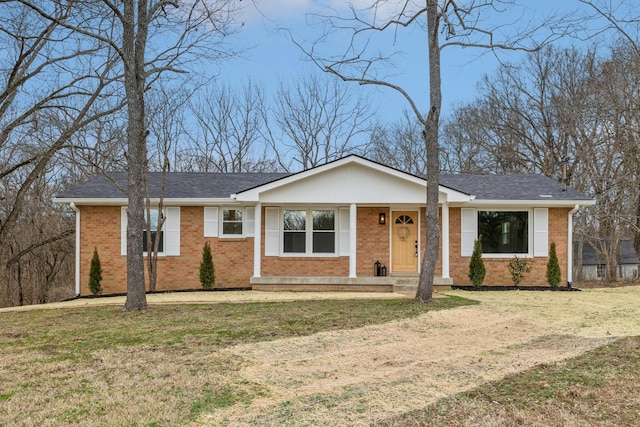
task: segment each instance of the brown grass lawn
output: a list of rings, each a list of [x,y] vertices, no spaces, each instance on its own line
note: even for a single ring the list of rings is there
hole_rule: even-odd
[[[629,337],[589,352],[581,356],[552,364],[544,364],[540,366],[444,399],[426,408],[391,417],[374,423],[378,427],[404,426],[640,426],[640,337]]]
[[[416,316],[429,311],[449,308],[474,303],[460,298],[440,298],[428,306],[417,304],[408,299],[346,301],[314,301],[278,303],[155,306],[143,314],[123,314],[118,307],[93,307],[84,309],[44,310],[0,314],[0,426],[125,425],[157,426],[184,425],[194,421],[201,413],[245,402],[270,393],[263,385],[249,383],[236,375],[244,360],[223,351],[236,345],[311,335],[321,331],[356,328]]]
[[[452,426],[572,425],[631,426],[640,424],[640,287],[633,287],[579,292],[454,292],[425,306],[409,300],[315,301],[278,303],[153,306],[144,314],[124,314],[118,306],[0,313],[0,426],[125,425],[140,426],[217,425],[305,425]]]

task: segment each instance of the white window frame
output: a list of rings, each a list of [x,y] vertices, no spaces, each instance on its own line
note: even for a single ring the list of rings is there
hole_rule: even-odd
[[[287,257],[332,258],[340,257],[340,249],[339,245],[340,241],[340,208],[333,206],[323,206],[303,207],[293,206],[291,207],[284,207],[280,208],[278,217],[279,219],[279,244],[280,242],[279,256],[283,257]],[[305,244],[305,252],[284,252],[284,212],[290,210],[301,211],[305,211],[306,215]],[[334,252],[329,253],[325,252],[313,253],[313,211],[334,211]]]
[[[181,211],[180,207],[169,207],[165,206],[162,210],[165,221],[160,231],[163,233],[163,251],[158,253],[158,257],[173,256],[180,256],[180,221]],[[121,255],[126,257],[127,241],[127,206],[121,206]],[[146,226],[146,208],[145,210],[145,228]],[[157,206],[151,208],[158,211]],[[144,251],[144,256],[147,256],[148,252]],[[168,210],[172,211],[171,215],[168,214]],[[175,225],[175,229],[169,229]],[[176,224],[172,224],[175,220]],[[174,238],[177,242],[173,242]]]
[[[476,241],[478,237],[478,214],[481,212],[527,212],[527,230],[528,234],[527,245],[527,253],[487,253],[483,252],[482,257],[489,259],[493,258],[498,259],[512,258],[515,256],[522,258],[533,258],[534,236],[534,218],[533,209],[527,208],[512,207],[510,208],[479,208],[475,209],[475,226],[474,228]]]
[[[166,208],[162,208],[162,214],[164,221],[162,228],[159,230],[155,229],[156,233],[162,233],[162,239],[163,243],[162,250],[158,250],[158,256],[166,256],[166,248],[167,244],[166,237],[166,218],[167,220]],[[143,235],[143,240],[145,240],[145,232],[149,232],[146,230],[147,212],[145,207],[145,214],[144,212],[145,220]],[[158,214],[158,222],[159,220],[159,209],[156,207],[150,207],[150,213],[157,212]],[[149,252],[144,250],[142,255],[147,256]],[[156,225],[157,228],[157,222]]]
[[[219,219],[219,231],[218,235],[221,239],[225,239],[242,238],[246,237],[247,221],[247,213],[248,209],[241,207],[227,207],[221,206],[219,209],[220,214]],[[224,234],[224,222],[225,224],[224,216],[224,212],[230,210],[240,211],[242,216],[241,227],[242,225],[242,232],[239,234]],[[237,220],[232,222],[238,222]]]
[[[209,237],[223,239],[242,239],[250,237],[254,237],[255,231],[255,206],[250,206],[221,205],[219,206],[204,206],[204,237],[207,238]],[[242,212],[242,234],[224,234],[224,210],[238,210]]]

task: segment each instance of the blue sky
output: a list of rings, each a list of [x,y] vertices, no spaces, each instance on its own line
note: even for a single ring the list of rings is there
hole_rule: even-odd
[[[290,81],[305,73],[316,72],[317,68],[304,59],[304,55],[288,38],[289,31],[299,40],[313,40],[319,29],[308,24],[308,14],[318,11],[327,4],[342,13],[346,11],[345,2],[337,0],[326,0],[321,3],[316,0],[245,0],[242,14],[243,26],[240,32],[232,37],[233,46],[239,48],[250,48],[239,58],[228,60],[221,65],[219,79],[233,86],[240,86],[249,80],[261,84],[271,93],[280,80]],[[444,50],[442,58],[443,111],[446,115],[456,105],[472,100],[476,92],[476,85],[483,75],[494,73],[499,63],[495,55],[476,49],[454,47]],[[395,44],[387,46],[402,52],[397,58],[396,67],[393,71],[395,80],[408,90],[423,109],[428,108],[428,83],[426,43],[423,32],[418,27],[399,33]],[[520,26],[539,21],[578,6],[577,0],[522,0],[523,7],[515,17],[504,14],[496,15],[506,31],[512,31]],[[400,117],[402,110],[409,107],[406,101],[391,90],[365,87],[363,94],[379,111],[383,117],[390,121]],[[500,54],[501,61],[518,61],[522,54],[504,53]],[[335,40],[324,45],[328,51],[341,49]],[[368,0],[352,0],[354,4],[364,4]]]

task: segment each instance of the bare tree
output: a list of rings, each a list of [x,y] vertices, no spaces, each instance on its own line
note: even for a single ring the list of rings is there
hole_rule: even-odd
[[[301,77],[292,87],[282,82],[274,100],[274,105],[271,115],[273,120],[265,119],[268,126],[267,139],[276,155],[280,166],[285,170],[305,170],[342,157],[349,153],[360,154],[366,142],[365,135],[371,128],[372,110],[364,98],[344,89],[335,79],[321,78],[315,75]],[[277,129],[273,129],[272,120],[278,125]]]
[[[47,18],[43,17],[38,8],[22,1],[5,1],[0,4],[0,41],[4,50],[0,62],[0,196],[2,203],[0,218],[0,295],[6,304],[13,305],[26,301],[22,277],[26,274],[33,278],[34,286],[44,287],[36,281],[43,277],[35,272],[34,257],[46,249],[47,245],[66,239],[71,234],[68,228],[53,226],[39,228],[28,220],[37,208],[51,213],[56,210],[35,206],[42,202],[40,194],[51,194],[59,181],[54,163],[61,150],[69,144],[78,132],[100,119],[106,117],[121,108],[121,104],[106,96],[114,87],[112,54],[101,41],[87,42],[68,27],[76,20],[72,3],[51,3],[47,5]],[[58,267],[61,258],[52,263]],[[27,272],[25,266],[33,267]]]
[[[398,120],[387,127],[380,125],[375,127],[371,134],[369,145],[367,149],[368,157],[379,162],[403,171],[418,175],[422,175],[426,174],[426,166],[424,152],[422,148],[423,143],[422,130],[422,125],[417,121],[412,113],[405,110],[402,119]]]
[[[191,104],[190,109],[198,126],[190,135],[192,143],[184,149],[184,154],[190,158],[191,169],[216,172],[257,172],[273,170],[273,162],[265,155],[264,130],[262,113],[265,109],[263,89],[249,81],[239,92],[234,92],[229,86],[223,85],[203,93]]]
[[[189,11],[185,13],[180,10],[177,2],[162,0],[153,1],[139,0],[126,0],[122,6],[107,0],[102,0],[112,11],[122,36],[121,44],[112,43],[123,64],[124,72],[124,86],[127,100],[128,180],[127,267],[127,296],[124,311],[139,311],[147,308],[144,279],[143,244],[142,234],[145,223],[144,214],[147,162],[146,138],[148,134],[145,100],[145,93],[148,87],[148,81],[156,78],[164,71],[181,71],[177,62],[191,49],[204,39],[202,34],[210,36],[224,35],[230,19],[230,12],[226,1],[194,1],[186,5]],[[156,53],[156,57],[149,63],[147,45],[154,34],[148,31],[156,29],[156,36],[166,36],[173,32],[178,41],[167,49]]]
[[[148,132],[145,98],[146,91],[163,73],[185,72],[190,62],[198,57],[224,56],[230,52],[219,49],[220,42],[229,32],[229,25],[233,17],[233,9],[230,2],[225,0],[194,0],[181,2],[172,0],[126,0],[120,3],[112,0],[70,2],[69,7],[74,20],[70,22],[63,22],[49,10],[57,4],[57,0],[43,1],[20,0],[22,4],[35,11],[46,21],[61,25],[84,38],[86,43],[104,43],[113,55],[112,61],[120,71],[118,78],[123,84],[127,110],[126,127],[128,178],[127,271],[127,297],[124,307],[124,311],[139,311],[147,308],[145,290],[143,249],[144,209],[147,163],[146,139]]]
[[[640,111],[637,94],[640,89],[640,77],[637,72],[640,62],[640,57],[634,47],[625,40],[612,49],[611,58],[603,61],[596,85],[598,92],[598,112],[602,119],[603,124],[600,130],[601,141],[591,162],[592,170],[587,171],[587,181],[597,197],[597,204],[590,210],[593,214],[590,241],[594,244],[596,251],[602,255],[607,265],[606,273],[609,280],[616,280],[616,275],[620,242],[623,237],[635,236],[636,244],[639,235],[640,199],[640,165],[638,161],[640,150]]]
[[[480,97],[457,110],[444,126],[444,144],[451,169],[464,172],[541,173],[561,181],[570,179],[572,187],[595,197],[598,203],[578,215],[575,229],[578,240],[589,242],[606,261],[609,279],[615,280],[617,252],[620,240],[630,232],[636,219],[634,212],[638,197],[637,155],[639,120],[635,93],[640,89],[640,79],[634,71],[639,64],[633,60],[633,52],[625,44],[612,48],[611,57],[599,58],[593,48],[583,52],[576,49],[547,49],[533,53],[520,64],[504,64],[495,75],[485,77],[480,87]]]
[[[438,204],[438,176],[440,171],[439,152],[439,126],[442,100],[441,87],[441,50],[450,47],[474,47],[493,50],[502,49],[537,50],[544,44],[559,37],[566,30],[559,26],[566,18],[549,19],[537,26],[524,25],[524,20],[517,21],[523,27],[514,29],[512,34],[505,34],[503,22],[492,26],[489,18],[492,13],[517,10],[515,2],[498,0],[477,0],[462,3],[456,0],[428,0],[423,4],[417,4],[411,1],[391,2],[379,0],[369,7],[360,10],[350,6],[348,16],[321,16],[321,21],[327,30],[319,40],[310,47],[299,46],[322,70],[335,75],[347,82],[356,82],[362,85],[376,85],[396,91],[407,101],[410,109],[423,127],[422,133],[427,167],[426,222],[426,248],[423,260],[416,299],[422,302],[431,301],[434,275],[439,249]],[[387,74],[387,67],[393,58],[393,54],[385,55],[379,52],[375,39],[389,32],[395,34],[405,27],[415,27],[425,29],[428,57],[429,101],[425,104],[423,96],[411,96],[405,85]],[[321,50],[325,41],[337,34],[345,35],[348,45],[343,52],[323,54]]]
[[[549,47],[530,54],[522,62],[514,64],[503,64],[494,75],[484,77],[479,85],[479,95],[475,100],[455,110],[443,127],[443,145],[448,169],[469,173],[489,172],[500,173],[540,173],[561,180],[561,164],[567,163],[569,176],[586,160],[590,159],[597,133],[603,123],[598,119],[596,97],[596,79],[600,72],[600,65],[593,48],[585,53],[577,49],[555,49]]]
[[[625,133],[625,142],[622,147],[624,159],[630,159],[629,170],[631,175],[627,178],[636,184],[640,183],[640,165],[637,160],[640,153],[640,119],[638,115],[637,91],[638,64],[640,64],[640,40],[638,36],[640,29],[640,17],[637,13],[637,4],[632,1],[609,2],[601,0],[579,0],[591,10],[598,22],[604,21],[604,25],[596,32],[595,36],[612,32],[622,40],[621,44],[625,45],[624,56],[626,61],[630,66],[626,71],[625,85],[621,86],[618,94],[623,96],[617,104],[617,115],[623,120],[619,122]],[[634,245],[636,252],[640,254],[640,196],[636,196],[633,217],[631,227],[634,237]],[[631,97],[624,97],[624,94],[635,94]]]

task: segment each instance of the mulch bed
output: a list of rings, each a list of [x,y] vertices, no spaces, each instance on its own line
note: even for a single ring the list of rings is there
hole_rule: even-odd
[[[476,287],[469,285],[464,286],[460,286],[452,285],[451,288],[454,289],[458,289],[468,291],[511,291],[515,290],[530,291],[580,291],[581,289],[574,287],[568,287],[566,286],[553,288],[546,286],[484,286]]]

